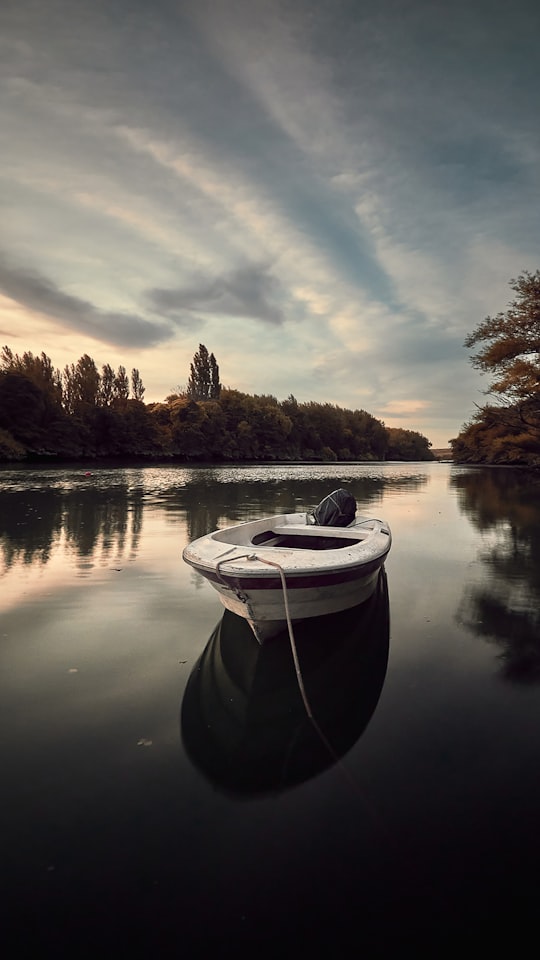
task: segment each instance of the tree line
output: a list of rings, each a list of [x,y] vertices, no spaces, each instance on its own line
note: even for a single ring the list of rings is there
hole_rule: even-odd
[[[456,438],[451,441],[453,459],[458,462],[525,465],[540,467],[540,270],[533,273],[527,271],[508,283],[516,295],[505,310],[493,317],[489,316],[466,338],[464,345],[469,349],[480,345],[479,351],[471,356],[472,366],[494,377],[485,393],[494,398],[480,407]]]
[[[163,402],[144,403],[145,388],[137,368],[129,376],[122,365],[116,371],[107,363],[100,370],[87,354],[60,372],[43,351],[38,357],[27,351],[21,357],[5,345],[0,356],[0,460],[22,460],[45,456],[60,459],[131,457],[150,459],[173,458],[184,461],[220,461],[224,462],[282,460],[348,461],[361,460],[433,460],[430,441],[413,430],[390,428],[364,410],[348,410],[329,403],[298,402],[292,394],[283,402],[271,395],[250,395],[221,385],[216,358],[201,344],[191,363],[187,387],[167,396]]]

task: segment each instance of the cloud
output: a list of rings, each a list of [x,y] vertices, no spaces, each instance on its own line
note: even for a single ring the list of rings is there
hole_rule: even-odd
[[[282,325],[285,320],[284,312],[279,302],[283,295],[279,281],[264,266],[248,265],[239,268],[217,277],[202,276],[193,283],[184,287],[168,289],[155,288],[147,291],[146,299],[150,308],[163,316],[175,319],[185,313],[199,312],[205,314],[247,317],[274,325]]]
[[[169,326],[154,324],[135,314],[101,310],[89,302],[65,293],[47,278],[35,271],[12,267],[0,254],[0,291],[8,297],[23,306],[55,320],[61,325],[102,342],[119,346],[140,347],[156,345],[172,338],[172,332]]]

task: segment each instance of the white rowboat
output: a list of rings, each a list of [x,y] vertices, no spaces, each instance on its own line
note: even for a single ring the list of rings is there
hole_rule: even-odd
[[[279,515],[246,522],[213,532],[194,541],[183,549],[183,559],[205,577],[218,593],[224,607],[247,620],[260,644],[287,628],[287,612],[291,622],[334,613],[351,608],[368,599],[375,589],[379,572],[391,547],[391,531],[385,521],[356,515],[347,526],[314,525],[313,513]]]

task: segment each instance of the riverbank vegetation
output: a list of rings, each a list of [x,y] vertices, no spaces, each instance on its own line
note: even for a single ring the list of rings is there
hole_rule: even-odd
[[[465,347],[470,348],[480,345],[479,351],[470,358],[476,368],[495,377],[486,392],[495,398],[481,407],[451,443],[453,459],[457,462],[527,465],[540,468],[540,270],[535,273],[525,272],[509,284],[516,295],[505,310],[494,317],[487,317],[465,341]]]
[[[330,403],[298,402],[292,394],[283,402],[270,395],[250,395],[221,386],[216,358],[201,344],[193,359],[187,387],[169,395],[163,402],[144,403],[144,385],[137,368],[129,376],[122,365],[116,370],[106,363],[100,370],[87,354],[60,372],[44,352],[37,356],[28,351],[20,356],[5,345],[0,356],[0,461],[23,460],[48,457],[60,460],[98,458],[176,459],[183,461],[278,461],[433,460],[429,440],[415,431],[388,427],[364,410],[347,410]]]

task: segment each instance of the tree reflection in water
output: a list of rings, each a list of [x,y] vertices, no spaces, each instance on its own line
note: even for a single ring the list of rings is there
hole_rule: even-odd
[[[526,684],[540,683],[540,478],[537,473],[510,468],[487,470],[483,469],[453,474],[451,483],[457,491],[459,506],[478,530],[486,536],[486,545],[477,556],[482,566],[482,580],[469,584],[457,615],[459,622],[472,632],[500,647],[501,677],[512,682]]]
[[[387,490],[409,492],[427,484],[425,468],[416,473],[392,471],[383,477],[376,464],[370,473],[354,477],[349,464],[343,478],[311,475],[318,466],[308,466],[293,478],[287,475],[293,468],[229,467],[101,469],[89,479],[73,470],[49,471],[36,478],[31,472],[18,474],[13,485],[0,487],[0,562],[6,571],[16,564],[47,564],[54,547],[61,541],[83,561],[121,555],[128,548],[132,557],[138,551],[144,506],[161,510],[173,520],[186,519],[188,540],[193,540],[216,528],[259,517],[313,509],[332,489],[344,484],[356,498],[360,512],[376,511]]]
[[[64,490],[60,488],[20,490],[2,494],[0,516],[0,559],[5,572],[17,564],[47,564],[56,544],[63,538],[68,549],[72,550],[82,560],[94,558],[105,560],[112,554],[120,557],[128,548],[132,556],[137,552],[142,524],[143,490],[117,485],[111,489],[83,487]]]

